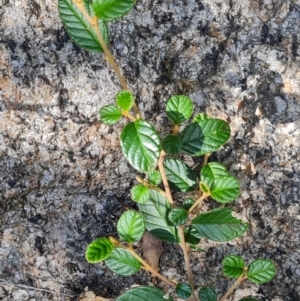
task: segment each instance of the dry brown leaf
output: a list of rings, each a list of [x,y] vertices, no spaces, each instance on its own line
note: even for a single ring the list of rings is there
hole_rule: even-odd
[[[255,176],[256,172],[257,172],[255,167],[253,163],[251,161],[250,163],[250,167],[251,171]]]
[[[245,166],[243,170],[245,174],[250,174],[251,172],[254,176],[257,172],[256,169],[253,163],[251,162]]]
[[[165,250],[163,244],[163,242],[159,240],[150,234],[150,232],[146,231],[143,237],[142,244],[142,250],[143,256],[147,262],[153,269],[158,270],[159,259],[161,255]]]
[[[244,106],[244,101],[239,101],[237,108],[237,112],[239,112]]]

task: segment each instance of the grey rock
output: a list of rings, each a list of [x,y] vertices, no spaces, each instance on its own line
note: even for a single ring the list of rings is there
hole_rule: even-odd
[[[275,98],[274,96],[274,103],[276,111],[279,114],[284,114],[287,108],[287,104],[280,96],[276,96]]]
[[[230,282],[219,278],[220,263],[227,254],[242,254],[246,262],[265,257],[275,260],[278,274],[271,284],[260,286],[244,284],[232,297],[230,301],[237,301],[246,295],[261,295],[258,299],[294,301],[300,293],[299,276],[291,267],[296,267],[300,262],[298,234],[299,230],[300,142],[300,98],[299,7],[296,1],[255,1],[138,0],[133,10],[123,18],[109,24],[111,49],[142,109],[144,115],[160,130],[169,132],[164,111],[166,100],[175,94],[188,94],[195,103],[195,113],[203,111],[212,116],[226,116],[230,122],[232,134],[228,143],[212,156],[220,162],[224,163],[241,182],[242,197],[232,204],[238,213],[250,222],[249,232],[227,244],[201,243],[209,256],[193,253],[196,287],[214,283],[219,296],[225,292]],[[65,295],[51,295],[41,291],[31,290],[26,300],[58,300],[58,296],[67,301],[75,298],[88,287],[109,298],[135,283],[150,284],[151,278],[142,273],[125,279],[110,273],[104,265],[90,266],[84,258],[85,248],[94,238],[116,234],[115,225],[124,205],[130,207],[130,190],[136,174],[122,156],[119,146],[119,134],[125,122],[112,127],[104,126],[99,119],[98,112],[101,106],[114,103],[116,94],[121,88],[118,80],[101,55],[79,50],[66,35],[57,11],[57,1],[18,0],[2,1],[0,29],[0,151],[0,228],[1,234],[0,257],[0,271],[1,277],[37,287],[65,293]],[[181,254],[176,247],[170,245],[162,262],[176,279],[185,274]],[[24,289],[0,283],[0,292],[8,300],[22,300]],[[254,176],[246,167],[252,162],[257,172]],[[218,206],[208,200],[204,205],[205,210]]]

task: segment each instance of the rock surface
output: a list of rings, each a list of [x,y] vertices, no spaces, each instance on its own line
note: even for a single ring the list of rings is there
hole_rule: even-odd
[[[277,277],[268,284],[259,286],[246,282],[229,299],[235,301],[244,296],[251,295],[274,301],[300,301],[299,267],[300,257],[300,70],[299,66],[300,16],[300,0],[230,0],[226,1],[172,0],[138,0],[133,10],[125,18],[109,24],[111,34],[110,47],[136,96],[141,112],[160,130],[165,130],[167,122],[164,112],[165,103],[171,95],[185,93],[195,101],[197,111],[228,119],[233,133],[230,142],[211,157],[227,166],[242,181],[241,197],[233,203],[236,210],[250,222],[250,228],[246,235],[227,243],[205,242],[202,246],[207,252],[194,255],[194,269],[197,286],[214,285],[219,295],[223,295],[231,281],[221,276],[221,261],[227,254],[241,254],[248,263],[255,258],[268,258],[276,261]],[[122,203],[130,204],[129,193],[135,174],[121,155],[118,138],[122,125],[111,128],[101,123],[97,112],[101,106],[113,102],[120,85],[115,75],[105,62],[102,56],[81,50],[71,42],[63,27],[57,12],[57,1],[43,0],[1,0],[0,5],[0,263],[0,300],[76,300],[87,288],[102,297],[115,297],[124,289],[134,284],[151,283],[151,278],[142,273],[130,278],[116,277],[102,265],[92,266],[85,261],[84,254],[87,244],[101,235],[115,235],[115,223],[123,208]],[[177,279],[184,274],[181,251],[175,246],[167,246],[167,252],[162,255],[161,262],[165,274]],[[216,205],[207,201],[204,206],[208,208]]]

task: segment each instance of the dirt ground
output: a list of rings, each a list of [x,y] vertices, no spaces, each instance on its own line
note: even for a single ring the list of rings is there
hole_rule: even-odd
[[[241,195],[232,206],[250,222],[249,232],[229,243],[214,243],[206,241],[200,246],[207,251],[193,255],[196,286],[213,285],[220,296],[224,294],[231,281],[221,275],[221,261],[227,254],[241,254],[248,263],[255,258],[270,258],[276,263],[277,277],[268,284],[259,286],[246,281],[228,300],[236,301],[247,295],[257,296],[262,301],[300,301],[300,118],[300,0],[137,0],[135,7],[125,18],[109,24],[110,34],[110,47],[136,97],[139,107],[146,118],[163,132],[169,124],[164,113],[166,99],[175,94],[186,94],[195,102],[196,112],[206,112],[213,116],[228,119],[232,130],[232,137],[225,146],[213,155],[212,159],[224,163],[241,182]],[[115,224],[125,205],[132,206],[129,193],[136,174],[121,155],[118,137],[123,123],[112,128],[100,123],[98,113],[101,106],[113,103],[120,86],[118,80],[101,55],[84,52],[71,42],[63,27],[57,11],[57,0],[0,0],[0,300],[19,301],[78,300],[87,289],[102,297],[115,298],[120,292],[134,284],[151,284],[153,279],[142,272],[129,278],[115,276],[103,264],[89,265],[83,257],[87,244],[97,237],[116,234]],[[168,245],[160,261],[161,272],[177,279],[185,277],[182,254],[178,246]],[[203,209],[216,205],[208,200]]]

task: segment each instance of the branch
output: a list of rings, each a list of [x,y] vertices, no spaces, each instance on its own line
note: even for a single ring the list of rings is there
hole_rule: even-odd
[[[159,170],[161,175],[165,190],[167,199],[168,199],[171,205],[174,205],[174,202],[171,193],[168,181],[166,175],[165,170],[163,164],[164,158],[166,154],[162,149],[158,163]]]
[[[242,274],[234,283],[227,291],[224,296],[220,299],[218,300],[220,301],[224,301],[230,296],[240,283],[246,279],[247,279],[247,276],[244,274]]]
[[[187,272],[189,285],[191,286],[192,290],[192,300],[195,301],[197,300],[196,297],[194,289],[194,279],[193,274],[191,269],[190,260],[186,244],[184,235],[184,231],[183,226],[179,226],[178,229],[180,240],[180,245],[182,249],[184,256],[185,263]]]
[[[189,210],[188,213],[192,213],[193,210],[205,199],[209,196],[209,194],[203,193],[201,197],[197,200]]]
[[[125,249],[126,250],[132,254],[143,266],[143,269],[149,272],[155,276],[159,278],[163,281],[172,286],[176,288],[177,284],[176,282],[172,281],[165,277],[154,269],[141,257],[135,252],[131,245],[128,246],[124,245],[118,241],[118,240],[113,237],[109,237],[109,239],[113,244],[114,246]]]

